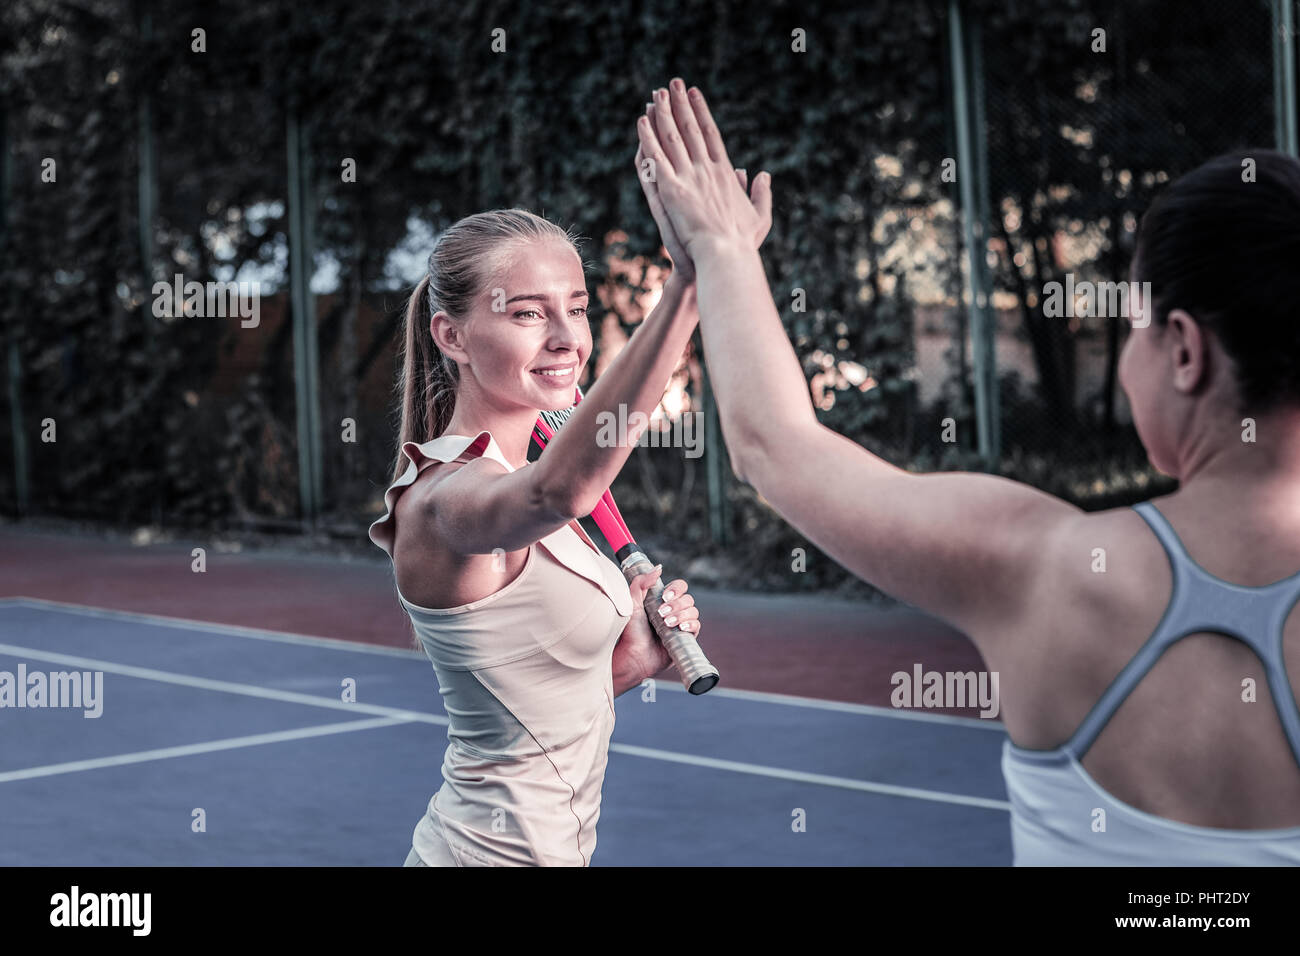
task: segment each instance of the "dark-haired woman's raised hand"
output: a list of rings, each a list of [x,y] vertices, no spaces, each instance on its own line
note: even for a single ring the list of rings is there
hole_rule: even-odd
[[[962,473],[914,475],[892,465],[819,422],[801,361],[782,322],[755,241],[771,218],[770,176],[757,175],[750,196],[741,188],[702,93],[675,78],[667,91],[656,91],[653,115],[637,121],[642,153],[653,172],[654,192],[676,236],[698,273],[695,284],[704,354],[734,472],[809,540],[849,570],[891,595],[946,620],[973,638],[992,670],[1015,659],[1002,656],[1034,632],[1021,630],[1031,609],[1050,602],[1051,575],[1043,573],[1057,558],[1044,556],[1045,543],[1069,541],[1079,509],[1027,486],[990,475]]]

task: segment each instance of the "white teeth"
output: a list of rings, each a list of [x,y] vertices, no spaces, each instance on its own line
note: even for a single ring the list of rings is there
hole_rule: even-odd
[[[557,370],[534,370],[538,374],[556,377],[560,377],[568,375],[572,369]]]

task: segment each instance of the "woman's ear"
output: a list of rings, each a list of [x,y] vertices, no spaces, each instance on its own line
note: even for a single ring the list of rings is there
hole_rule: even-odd
[[[439,351],[456,361],[468,361],[463,345],[463,338],[460,328],[445,311],[440,310],[431,317],[430,330],[433,340]]]
[[[1212,358],[1210,337],[1202,325],[1186,311],[1173,308],[1169,313],[1165,331],[1166,347],[1171,350],[1170,355],[1174,387],[1180,393],[1190,395],[1205,387],[1208,382]]]

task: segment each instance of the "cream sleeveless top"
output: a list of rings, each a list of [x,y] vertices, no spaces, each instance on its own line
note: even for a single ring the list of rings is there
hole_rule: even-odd
[[[428,863],[450,860],[462,865],[588,865],[596,845],[596,830],[609,741],[615,722],[611,665],[613,648],[633,611],[630,589],[618,568],[570,524],[530,545],[524,568],[516,578],[485,598],[455,608],[421,608],[398,595],[432,664],[450,723],[442,767],[443,781],[413,833],[413,848]],[[386,514],[369,527],[370,539],[392,557],[395,501],[428,464],[484,455],[513,471],[488,430],[473,437],[445,435],[421,445],[408,441],[401,449],[411,464],[385,493]]]

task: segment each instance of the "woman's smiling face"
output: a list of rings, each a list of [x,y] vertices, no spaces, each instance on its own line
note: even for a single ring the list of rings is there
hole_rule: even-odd
[[[579,377],[593,346],[587,315],[588,295],[582,263],[575,249],[567,243],[543,240],[517,243],[476,301],[474,309],[463,326],[463,353],[453,356],[469,368],[462,370],[462,382],[467,372],[483,395],[496,404],[541,409],[555,409],[572,406]]]

